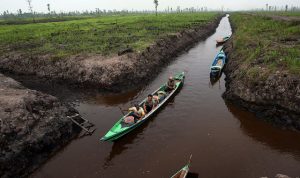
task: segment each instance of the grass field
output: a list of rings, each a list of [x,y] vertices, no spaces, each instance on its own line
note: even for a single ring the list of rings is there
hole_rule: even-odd
[[[237,13],[233,13],[231,18],[236,27],[234,44],[235,56],[241,56],[245,59],[242,63],[243,69],[240,74],[241,77],[247,77],[254,80],[261,79],[265,79],[273,72],[286,70],[291,73],[300,75],[300,43],[298,40],[300,37],[300,24],[291,23],[273,20],[259,16],[255,16],[247,14]]]
[[[0,46],[3,53],[11,51],[15,51],[29,53],[35,55],[48,54],[60,58],[67,57],[71,55],[83,53],[92,53],[105,55],[109,55],[115,53],[119,50],[124,48],[131,47],[135,50],[142,50],[157,39],[169,34],[177,32],[184,29],[202,25],[212,20],[218,13],[207,12],[205,13],[190,13],[168,14],[160,14],[156,16],[152,14],[126,15],[116,15],[85,19],[60,22],[39,23],[35,24],[15,25],[0,25]]]
[[[92,17],[90,16],[85,16],[81,15],[83,16],[62,16],[44,17],[37,17],[33,18],[36,20],[32,21],[34,20],[30,17],[22,18],[18,17],[12,18],[12,17],[4,19],[0,19],[0,25],[19,25],[26,24],[41,23],[54,22],[67,21],[74,20],[87,19]]]
[[[273,11],[269,12],[265,11],[259,11],[261,12],[257,12],[257,14],[264,15],[271,15],[284,16],[299,17],[300,17],[300,11],[296,11],[292,12],[290,11],[286,12],[280,11],[275,12]]]

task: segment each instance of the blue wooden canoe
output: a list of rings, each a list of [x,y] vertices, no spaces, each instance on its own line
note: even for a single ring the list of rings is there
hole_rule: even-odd
[[[223,50],[221,50],[216,56],[214,59],[214,60],[210,68],[211,72],[210,71],[211,77],[214,77],[220,75],[224,66],[226,62],[226,56]]]

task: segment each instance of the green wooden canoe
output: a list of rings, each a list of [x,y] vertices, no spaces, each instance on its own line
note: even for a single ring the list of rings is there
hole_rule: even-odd
[[[178,90],[183,86],[185,76],[184,72],[182,72],[174,76],[175,82],[175,89],[171,92],[166,95],[165,99],[160,102],[153,110],[148,113],[140,120],[133,124],[129,125],[124,123],[124,118],[128,116],[131,112],[128,113],[119,120],[101,139],[103,141],[113,141],[118,139],[128,133],[134,129],[139,126],[147,120],[165,104],[171,97],[175,95]],[[154,92],[152,93],[153,95],[159,91],[164,91],[166,87],[166,83],[159,88]],[[146,98],[138,105],[142,106],[146,100],[148,98]]]
[[[188,164],[187,164],[181,169],[172,176],[171,178],[186,178],[187,174],[188,176],[189,169],[191,162],[192,155],[191,155],[189,160]]]

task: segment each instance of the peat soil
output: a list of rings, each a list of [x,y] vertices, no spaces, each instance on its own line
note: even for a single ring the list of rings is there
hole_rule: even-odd
[[[273,177],[279,173],[295,177],[300,176],[300,134],[292,131],[279,129],[259,119],[254,114],[223,100],[221,96],[225,90],[224,74],[218,81],[211,82],[209,75],[211,63],[221,47],[216,47],[216,39],[231,34],[231,30],[228,18],[224,17],[214,34],[171,62],[151,82],[139,89],[117,94],[97,93],[84,90],[74,92],[62,86],[34,83],[23,78],[21,83],[30,88],[34,88],[58,97],[62,100],[73,102],[80,114],[94,123],[97,129],[92,136],[74,140],[31,175],[32,178],[57,178],[82,177],[97,178],[101,177],[110,178],[122,177],[126,178],[141,177],[145,178],[162,177],[169,177],[186,164],[190,155],[193,154],[191,169],[190,171],[199,177],[211,178],[220,177],[241,177],[245,178],[262,177]],[[99,140],[122,116],[119,107],[126,109],[133,104],[142,100],[164,83],[169,76],[185,70],[186,74],[184,86],[176,96],[152,118],[116,142],[103,142]]]
[[[1,177],[25,177],[37,168],[57,151],[78,135],[80,130],[65,116],[78,112],[66,104],[62,104],[57,98],[47,94],[26,88],[12,78],[18,78],[32,75],[34,79],[41,78],[43,83],[46,80],[71,84],[84,87],[91,86],[100,89],[115,91],[126,88],[136,88],[138,84],[143,84],[157,74],[171,59],[190,48],[197,42],[205,38],[214,33],[221,19],[220,15],[215,20],[204,26],[194,29],[189,29],[168,37],[159,40],[144,51],[140,53],[131,53],[119,56],[114,56],[108,59],[100,56],[74,56],[70,59],[66,59],[57,61],[49,60],[49,56],[39,56],[27,57],[18,53],[5,54],[0,57],[0,71],[6,75],[0,74],[0,104],[0,130],[1,134],[0,141],[0,166],[0,173]]]
[[[0,177],[25,177],[32,172],[50,157],[54,153],[65,145],[79,133],[79,129],[74,126],[70,120],[65,116],[75,114],[77,112],[70,107],[58,101],[56,97],[33,90],[28,89],[24,87],[19,83],[12,79],[0,73]]]
[[[58,60],[51,60],[49,55],[41,56],[33,56],[29,57],[22,54],[12,53],[0,56],[0,72],[5,73],[9,72],[22,75],[33,75],[55,81],[61,81],[83,87],[97,88],[101,90],[117,91],[118,92],[144,85],[147,82],[157,75],[161,69],[169,63],[175,57],[191,48],[195,43],[205,39],[209,36],[214,33],[223,15],[219,15],[213,20],[207,24],[193,29],[188,29],[158,40],[141,52],[133,52],[121,55],[121,56],[116,55],[109,57],[109,58],[97,55],[82,55],[72,56],[71,58]]]
[[[245,60],[245,57],[235,55],[235,49],[233,45],[235,39],[234,32],[232,37],[224,46],[224,50],[227,55],[228,59],[224,72],[226,75],[226,90],[222,97],[229,101],[239,105],[252,112],[256,113],[257,116],[269,122],[278,127],[285,129],[289,129],[297,131],[300,131],[300,80],[299,75],[290,73],[284,70],[278,70],[268,76],[266,80],[262,80],[257,82],[252,82],[244,78],[238,77],[238,74],[243,60]],[[275,16],[268,17],[277,20],[283,20],[287,18],[289,23],[294,18]],[[265,65],[258,60],[254,61],[255,65],[261,65],[261,69]],[[237,27],[231,22],[233,29],[233,33]],[[254,47],[248,49],[255,51]]]

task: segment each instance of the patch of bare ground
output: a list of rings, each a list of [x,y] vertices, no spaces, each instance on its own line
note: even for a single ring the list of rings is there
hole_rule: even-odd
[[[55,97],[32,90],[27,89],[14,80],[5,76],[0,73],[0,174],[2,178],[11,177],[26,177],[52,154],[67,143],[78,134],[79,131],[65,115],[75,113],[73,109],[60,103]]]
[[[274,20],[284,21],[289,22],[299,22],[300,24],[300,17],[286,16],[271,15],[267,15],[267,17],[269,17],[273,19]]]

